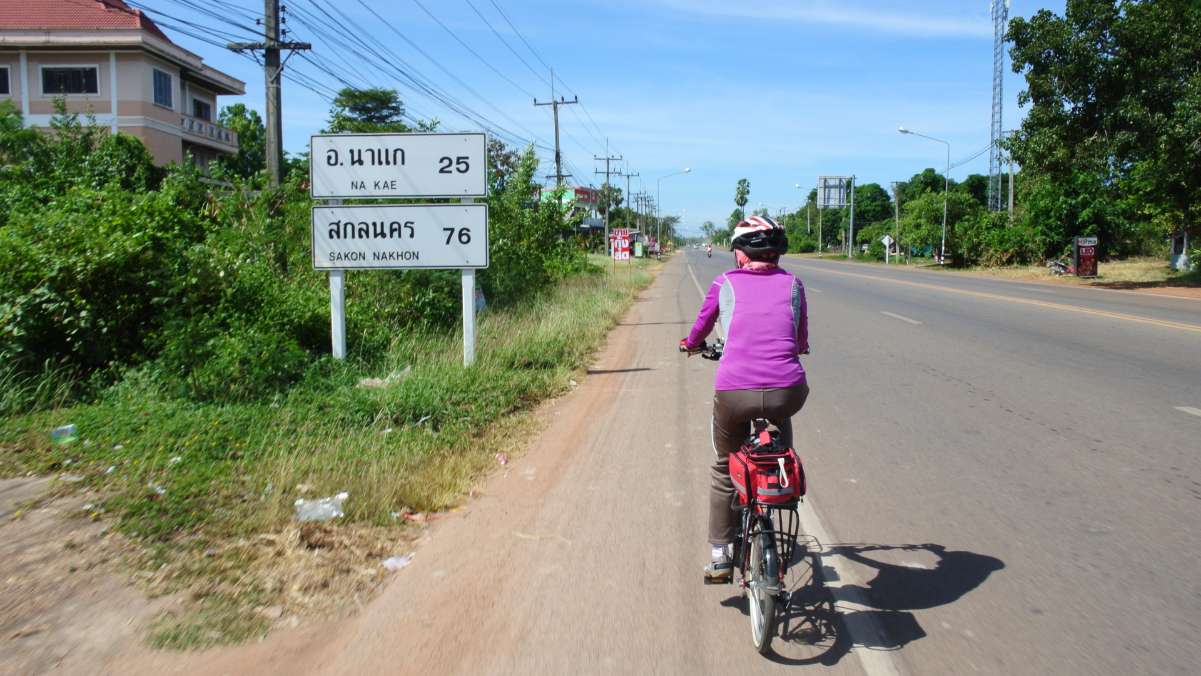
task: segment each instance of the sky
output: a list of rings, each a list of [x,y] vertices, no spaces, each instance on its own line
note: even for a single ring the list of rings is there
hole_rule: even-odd
[[[685,233],[696,232],[704,220],[723,224],[732,210],[737,179],[750,180],[750,208],[797,209],[820,175],[855,175],[860,183],[903,180],[929,166],[941,171],[946,159],[944,145],[897,132],[898,125],[948,141],[953,165],[988,147],[991,103],[992,29],[988,0],[422,0],[286,0],[288,39],[313,43],[313,51],[288,60],[283,97],[285,150],[300,153],[328,119],[330,93],[346,84],[396,88],[414,119],[438,118],[444,131],[489,129],[513,145],[534,142],[545,174],[553,174],[554,131],[550,108],[532,105],[550,98],[553,66],[556,95],[579,98],[580,104],[560,107],[560,140],[566,169],[575,184],[601,184],[605,153],[624,158],[612,168],[628,173],[633,191],[661,192],[661,212],[681,216]],[[247,82],[246,97],[222,97],[222,106],[240,100],[261,112],[264,106],[263,70],[254,62],[217,46],[228,39],[251,40],[262,0],[139,0],[129,2],[157,19],[171,37],[213,66]],[[1025,81],[1005,66],[1004,129],[1015,128],[1024,116],[1016,101]],[[1043,8],[1062,13],[1064,0],[1013,0],[1009,16],[1029,16]],[[952,179],[988,171],[988,155],[984,154],[951,171]],[[415,88],[405,73],[436,86],[443,101]],[[454,111],[450,105],[471,110],[469,118]]]

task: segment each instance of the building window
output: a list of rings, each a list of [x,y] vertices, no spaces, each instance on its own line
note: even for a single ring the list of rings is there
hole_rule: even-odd
[[[99,94],[98,83],[98,66],[68,66],[66,67],[43,67],[41,71],[42,75],[42,87],[44,95],[95,94]]]
[[[0,67],[0,95],[10,95],[11,92],[9,80],[9,75],[10,69],[6,66]]]
[[[212,121],[212,112],[211,105],[207,102],[196,99],[193,99],[193,116],[206,121]]]
[[[154,103],[167,108],[173,108],[173,94],[172,79],[169,74],[154,68],[153,73],[153,85]]]

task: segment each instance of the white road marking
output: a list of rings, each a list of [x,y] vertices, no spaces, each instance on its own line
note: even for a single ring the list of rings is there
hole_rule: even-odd
[[[851,650],[858,658],[865,674],[869,676],[898,676],[902,673],[899,665],[890,652],[869,648],[868,645],[887,645],[887,638],[884,629],[871,613],[874,608],[864,591],[867,587],[855,568],[851,567],[843,557],[830,555],[829,545],[836,541],[829,533],[815,511],[812,497],[806,496],[799,506],[798,511],[802,532],[815,538],[823,546],[819,558],[822,565],[828,565],[834,569],[838,583],[834,585],[827,582],[826,587],[839,587],[842,600],[839,604],[839,610],[866,611],[860,616],[867,620],[860,625],[864,631],[875,635],[870,637],[852,634],[849,638],[853,646]]]
[[[909,323],[913,325],[920,325],[923,323],[921,321],[915,320],[901,315],[886,311],[881,311],[881,314],[889,317],[903,321]]]
[[[1201,409],[1196,408],[1192,407],[1175,407],[1176,410],[1189,414],[1196,416],[1201,417]]]
[[[858,574],[842,557],[831,556],[829,546],[835,541],[817,514],[812,497],[806,496],[797,509],[803,533],[817,539],[823,550],[819,557],[823,565],[829,565],[834,569],[843,593],[843,600],[839,606],[848,610],[870,610],[874,609],[863,590],[867,588],[865,581]],[[900,676],[902,672],[899,665],[890,652],[871,649],[867,645],[885,645],[886,634],[881,624],[869,613],[863,613],[865,621],[858,625],[875,636],[865,641],[866,637],[852,634],[850,638],[852,645],[851,652],[857,656],[866,676]],[[700,297],[705,295],[690,264],[686,266]],[[724,331],[719,323],[717,330],[724,338]]]
[[[808,292],[819,293],[825,293],[822,290],[811,287],[806,287],[806,291]]]

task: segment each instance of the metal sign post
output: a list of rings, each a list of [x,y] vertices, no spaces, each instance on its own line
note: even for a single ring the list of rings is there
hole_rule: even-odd
[[[487,139],[484,133],[449,134],[345,134],[312,136],[310,148],[310,180],[312,197],[326,200],[326,204],[312,208],[312,258],[314,270],[328,270],[331,296],[331,341],[334,358],[345,359],[345,270],[457,269],[461,271],[463,313],[464,365],[474,364],[476,304],[475,270],[489,266],[488,204],[475,204],[475,198],[487,196]],[[411,198],[415,197],[460,198],[460,204],[379,204],[343,205],[342,198]]]
[[[464,366],[471,366],[475,361],[475,348],[476,342],[475,333],[476,323],[475,288],[475,268],[463,267],[461,271],[461,296],[463,319],[463,358]],[[463,204],[473,204],[475,199],[467,198],[463,200]],[[487,256],[486,236],[484,237],[485,244],[484,253],[486,260]],[[485,212],[485,229],[487,224],[486,211]]]
[[[341,269],[333,269],[328,272],[330,292],[331,316],[331,332],[332,354],[335,359],[344,359],[346,354],[345,327],[345,272]],[[325,201],[327,206],[340,206],[343,201],[334,199]]]

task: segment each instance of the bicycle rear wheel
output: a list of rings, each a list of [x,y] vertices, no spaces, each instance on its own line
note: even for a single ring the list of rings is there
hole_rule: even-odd
[[[760,654],[767,654],[770,650],[770,646],[775,630],[776,617],[775,606],[779,581],[778,574],[778,558],[774,538],[771,532],[758,525],[748,539],[750,547],[747,564],[748,587],[747,592],[753,643]]]

